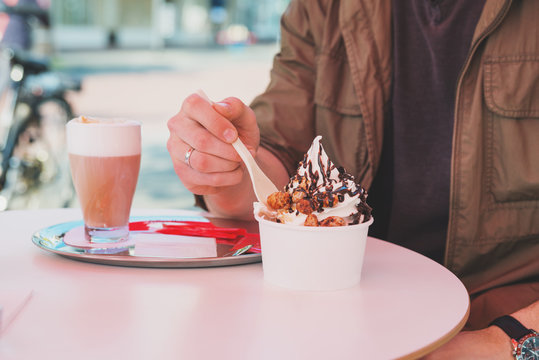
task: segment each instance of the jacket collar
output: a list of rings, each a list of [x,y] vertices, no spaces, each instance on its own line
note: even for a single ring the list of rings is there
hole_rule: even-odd
[[[483,10],[479,19],[474,33],[472,43],[474,43],[480,39],[483,35],[492,30],[492,27],[497,25],[502,19],[511,5],[512,0],[486,0],[484,5]]]

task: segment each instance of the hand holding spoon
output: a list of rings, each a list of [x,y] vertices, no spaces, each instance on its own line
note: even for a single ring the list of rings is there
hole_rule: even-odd
[[[250,176],[254,191],[258,201],[267,205],[267,197],[271,194],[278,191],[277,187],[272,182],[260,168],[244,144],[238,137],[232,144],[235,149],[245,164]],[[211,104],[214,104],[202,90],[198,90],[196,93]]]

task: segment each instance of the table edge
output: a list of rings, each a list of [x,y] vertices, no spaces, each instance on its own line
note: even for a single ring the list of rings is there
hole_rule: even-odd
[[[446,334],[442,337],[435,341],[427,345],[422,348],[415,351],[402,357],[396,358],[396,360],[406,360],[417,359],[432,352],[448,342],[460,332],[465,325],[469,317],[470,311],[470,302],[469,300],[466,312],[464,316],[458,324]]]

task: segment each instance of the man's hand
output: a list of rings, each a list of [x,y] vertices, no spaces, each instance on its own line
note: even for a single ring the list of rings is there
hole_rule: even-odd
[[[182,105],[180,112],[168,121],[170,135],[167,146],[176,173],[186,188],[193,193],[201,195],[215,194],[225,190],[229,187],[240,184],[244,176],[244,171],[241,165],[241,159],[231,144],[239,136],[248,148],[255,154],[259,144],[260,136],[254,113],[251,109],[236,98],[228,98],[212,105],[198,95],[194,94],[188,97]],[[185,161],[185,155],[190,148],[193,148],[188,165]]]

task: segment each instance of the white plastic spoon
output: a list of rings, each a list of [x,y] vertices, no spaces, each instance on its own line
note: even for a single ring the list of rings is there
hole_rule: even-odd
[[[254,191],[258,201],[267,205],[267,197],[271,194],[278,191],[277,187],[271,181],[260,168],[251,154],[239,137],[232,143],[232,144],[242,160],[245,164],[250,176]],[[205,93],[200,88],[196,93],[211,104],[214,104]]]

